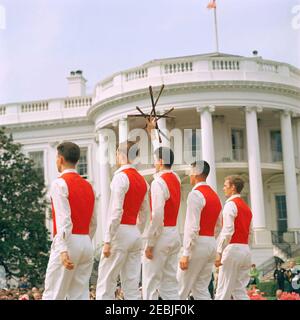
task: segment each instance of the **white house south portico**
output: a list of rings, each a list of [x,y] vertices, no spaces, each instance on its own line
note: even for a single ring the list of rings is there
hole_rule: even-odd
[[[129,118],[126,116],[135,112],[135,107],[139,106],[146,111],[150,111],[148,86],[152,85],[156,91],[164,83],[165,89],[157,107],[161,113],[173,106],[175,119],[159,120],[162,130],[183,129],[192,129],[191,137],[185,140],[182,152],[191,151],[200,151],[203,158],[211,164],[210,183],[225,201],[222,190],[224,177],[230,174],[241,174],[247,182],[243,196],[251,206],[254,215],[253,222],[255,233],[253,255],[254,262],[260,264],[272,256],[274,247],[277,255],[288,255],[283,249],[288,245],[291,252],[295,249],[300,229],[299,195],[300,143],[300,70],[288,64],[266,60],[256,56],[250,58],[218,53],[212,54],[154,60],[139,67],[117,73],[97,84],[92,95],[85,96],[85,80],[80,72],[74,72],[69,78],[70,88],[69,97],[29,103],[14,103],[0,106],[0,123],[13,132],[15,139],[24,145],[24,150],[35,157],[39,151],[42,156],[41,166],[47,186],[55,176],[53,165],[55,150],[55,142],[63,140],[72,140],[82,147],[84,157],[80,163],[82,172],[93,184],[98,197],[99,218],[104,222],[110,192],[109,187],[112,169],[109,165],[102,165],[96,160],[107,148],[107,142],[102,129],[110,129],[115,132],[118,142],[126,141],[130,130],[144,127],[144,120]],[[175,169],[182,179],[182,197],[180,215],[182,233],[186,206],[186,196],[190,188],[184,173],[190,163],[176,164]],[[150,179],[153,171],[149,165],[139,165],[142,174]],[[97,233],[97,245],[101,242],[102,233],[101,226]],[[174,142],[171,138],[170,146],[174,148]],[[201,129],[200,137],[197,130]]]

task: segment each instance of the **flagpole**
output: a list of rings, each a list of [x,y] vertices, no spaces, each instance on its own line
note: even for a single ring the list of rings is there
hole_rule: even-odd
[[[217,8],[215,5],[214,12],[214,18],[215,30],[215,34],[216,48],[216,52],[219,52],[219,42],[218,31],[217,16]]]

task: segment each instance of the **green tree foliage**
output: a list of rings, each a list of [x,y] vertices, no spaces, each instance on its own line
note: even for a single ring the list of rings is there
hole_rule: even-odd
[[[48,232],[45,226],[45,214],[47,204],[45,198],[45,190],[43,178],[35,171],[33,162],[22,153],[20,144],[14,143],[12,136],[7,134],[4,128],[0,129],[0,263],[5,269],[7,276],[19,278],[25,276],[32,285],[39,285],[43,283],[48,260],[49,246],[49,241]]]

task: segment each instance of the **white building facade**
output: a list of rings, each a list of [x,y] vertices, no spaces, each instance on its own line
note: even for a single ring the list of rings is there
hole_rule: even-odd
[[[266,60],[256,56],[251,58],[217,53],[151,61],[139,67],[117,73],[97,84],[92,95],[86,95],[85,88],[86,81],[81,71],[71,72],[69,78],[69,93],[67,98],[0,105],[0,124],[13,133],[14,139],[22,144],[25,152],[34,159],[37,168],[44,177],[47,189],[57,176],[55,164],[56,146],[62,141],[68,140],[77,143],[83,152],[77,170],[92,183],[96,192],[99,224],[94,245],[101,244],[110,191],[109,186],[114,167],[101,164],[99,159],[109,144],[103,133],[103,129],[112,129],[117,137],[117,143],[127,139],[129,130],[144,127],[144,119],[129,118],[128,114],[136,114],[136,105],[147,111],[151,111],[148,86],[152,85],[156,93],[163,83],[166,87],[157,107],[161,113],[174,106],[173,119],[160,120],[160,127],[166,130],[189,129],[189,135],[184,136],[183,153],[188,149],[193,152],[201,151],[202,158],[211,164],[210,183],[225,202],[222,189],[225,176],[239,173],[247,182],[242,195],[252,207],[254,231],[253,262],[259,265],[274,255],[281,256],[291,255],[299,248],[300,216],[300,183],[299,179],[300,161],[300,70],[288,64]],[[179,219],[182,234],[185,215],[187,193],[191,190],[186,172],[189,166],[187,162],[173,166],[182,179],[182,201]],[[139,165],[140,172],[151,182],[153,171],[151,165]],[[46,222],[51,229],[51,216],[48,211]],[[176,144],[171,138],[170,146],[174,148]]]

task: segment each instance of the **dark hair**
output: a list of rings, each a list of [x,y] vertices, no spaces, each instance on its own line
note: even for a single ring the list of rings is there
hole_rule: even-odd
[[[139,150],[138,145],[136,142],[129,141],[125,141],[125,142],[120,143],[118,148],[119,152],[123,153],[127,158],[129,162],[130,162],[134,161],[139,154]]]
[[[210,172],[210,167],[208,163],[204,160],[199,160],[201,161],[197,161],[191,164],[192,167],[196,168],[196,167],[202,171],[200,175],[205,176],[203,177],[207,178]]]
[[[174,162],[174,155],[173,150],[167,147],[160,147],[154,151],[154,153],[159,160],[163,160],[164,164],[165,167],[169,169],[171,168]]]
[[[243,191],[244,185],[244,181],[240,176],[236,175],[231,175],[233,176],[229,176],[225,178],[225,181],[229,180],[230,185],[234,185],[236,189],[237,193],[241,193],[242,189]]]
[[[74,165],[76,165],[79,160],[80,156],[80,149],[78,145],[74,143],[70,142],[64,142],[60,144],[57,147],[58,154],[64,158],[66,162],[68,162]]]

